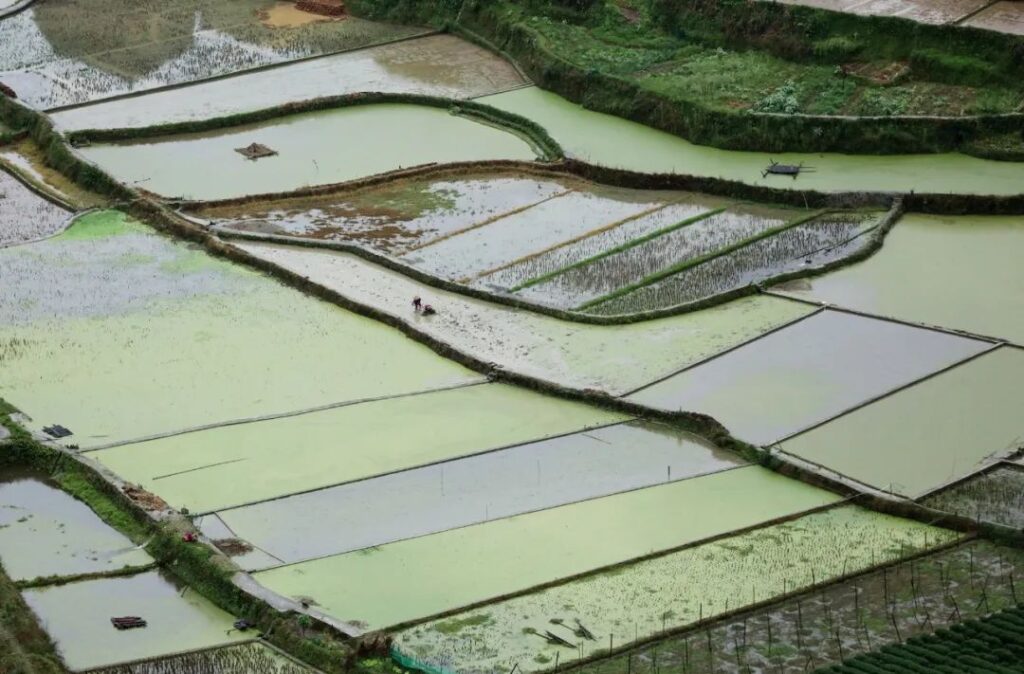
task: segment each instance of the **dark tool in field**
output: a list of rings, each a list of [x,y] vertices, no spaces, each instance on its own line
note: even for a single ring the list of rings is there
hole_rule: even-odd
[[[576,649],[576,645],[561,637],[553,633],[549,630],[546,630],[544,634],[536,633],[550,644],[558,645]]]
[[[781,175],[790,176],[795,180],[801,173],[808,172],[815,172],[815,168],[806,166],[802,163],[797,165],[782,164],[770,159],[770,164],[762,172],[763,179],[769,175]]]
[[[67,437],[73,435],[72,431],[61,425],[56,424],[42,429],[44,433],[55,439]]]
[[[121,630],[140,628],[144,628],[147,626],[147,622],[139,616],[126,616],[124,617],[113,617],[110,619],[112,624],[116,629]]]
[[[576,635],[595,642],[596,638],[592,632],[588,628],[582,624],[578,618],[575,621],[579,629],[575,630]]]

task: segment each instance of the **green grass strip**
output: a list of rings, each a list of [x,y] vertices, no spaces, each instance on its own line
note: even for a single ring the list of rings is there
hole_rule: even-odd
[[[830,209],[822,209],[811,214],[788,222],[777,227],[769,229],[725,247],[710,252],[704,255],[678,263],[654,273],[638,281],[615,290],[601,297],[596,298],[576,307],[575,311],[581,311],[620,297],[674,275],[718,258],[732,253],[764,239],[771,237],[820,217],[828,213]]]
[[[725,211],[729,207],[723,207],[718,209],[711,210],[649,233],[643,236],[624,243],[546,274],[528,280],[512,288],[511,293],[545,282],[570,271],[593,263],[610,256],[630,249],[678,229],[701,221]]]

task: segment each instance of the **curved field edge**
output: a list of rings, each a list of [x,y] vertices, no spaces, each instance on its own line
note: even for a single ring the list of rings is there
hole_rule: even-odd
[[[517,114],[476,102],[426,95],[370,92],[324,97],[267,108],[260,110],[193,121],[155,125],[146,127],[118,129],[86,129],[70,133],[67,138],[73,146],[97,142],[131,141],[219,130],[262,122],[299,114],[377,104],[406,104],[443,109],[468,119],[493,126],[521,137],[546,161],[556,161],[565,157],[562,147],[538,124]]]

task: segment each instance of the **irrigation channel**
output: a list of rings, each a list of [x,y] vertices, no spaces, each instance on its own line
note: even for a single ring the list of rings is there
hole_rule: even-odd
[[[1024,375],[1024,221],[1021,216],[905,214],[922,192],[1003,211],[1022,193],[1023,164],[949,155],[769,155],[711,149],[570,103],[531,84],[517,67],[484,47],[427,29],[308,14],[286,1],[92,3],[46,0],[0,21],[0,80],[23,100],[0,104],[0,317],[0,480],[0,590],[13,586],[71,671],[119,674],[391,671],[392,661],[432,674],[562,671],[688,672],[809,671],[1019,604],[1022,449],[1019,383]],[[796,179],[761,175],[771,160],[815,167]],[[114,630],[115,616],[140,616],[144,629]]]

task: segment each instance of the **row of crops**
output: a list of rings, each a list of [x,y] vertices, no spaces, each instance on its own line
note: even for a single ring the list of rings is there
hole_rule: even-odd
[[[1018,606],[995,614],[985,619],[968,621],[934,633],[909,639],[903,644],[884,647],[873,653],[856,657],[846,662],[819,670],[819,674],[922,674],[927,673],[956,674],[976,673],[993,674],[1008,674],[1024,672],[1024,607]]]

